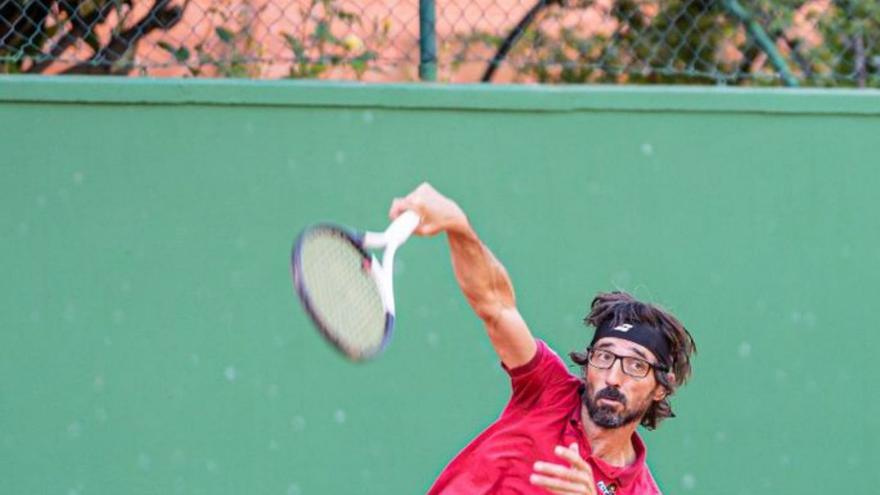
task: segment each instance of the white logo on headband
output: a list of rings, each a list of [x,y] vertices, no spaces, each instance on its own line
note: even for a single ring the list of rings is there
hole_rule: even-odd
[[[612,329],[622,332],[628,332],[632,327],[633,329],[633,325],[629,324],[622,324],[620,325],[615,327]]]

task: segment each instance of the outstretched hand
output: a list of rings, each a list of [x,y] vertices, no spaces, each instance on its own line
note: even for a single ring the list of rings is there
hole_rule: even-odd
[[[421,218],[421,222],[413,233],[423,236],[432,236],[441,232],[461,228],[467,225],[467,219],[463,212],[457,204],[437,191],[429,184],[425,182],[403,198],[394,198],[388,215],[392,221],[405,211],[410,210],[416,212]]]
[[[533,466],[534,472],[530,477],[530,482],[534,485],[542,487],[554,494],[561,495],[581,494],[596,495],[595,482],[591,468],[579,454],[578,444],[574,443],[567,447],[557,446],[554,451],[556,455],[568,461],[568,465],[558,464],[540,461],[536,462]]]

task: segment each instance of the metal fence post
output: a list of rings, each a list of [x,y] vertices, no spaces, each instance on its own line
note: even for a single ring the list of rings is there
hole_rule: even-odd
[[[436,81],[437,75],[436,23],[436,9],[434,0],[419,0],[419,9],[420,29],[419,40],[420,52],[419,75],[420,80],[425,81]]]
[[[724,0],[723,4],[727,10],[737,18],[745,27],[749,35],[762,50],[767,54],[770,61],[787,87],[798,87],[799,83],[797,79],[791,72],[785,59],[777,49],[774,43],[763,28],[749,11],[737,0]]]

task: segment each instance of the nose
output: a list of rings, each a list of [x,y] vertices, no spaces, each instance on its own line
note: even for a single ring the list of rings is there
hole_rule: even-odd
[[[622,360],[618,358],[607,371],[606,374],[605,380],[608,386],[619,387],[624,379],[624,375],[622,367]]]

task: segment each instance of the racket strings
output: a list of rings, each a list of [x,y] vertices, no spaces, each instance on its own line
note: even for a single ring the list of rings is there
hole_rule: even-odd
[[[386,314],[376,282],[370,275],[369,266],[362,252],[353,245],[344,233],[331,229],[317,229],[304,238],[300,255],[303,287],[307,293],[312,312],[330,338],[340,346],[345,353],[353,357],[359,357],[373,353],[381,347],[385,334]]]

